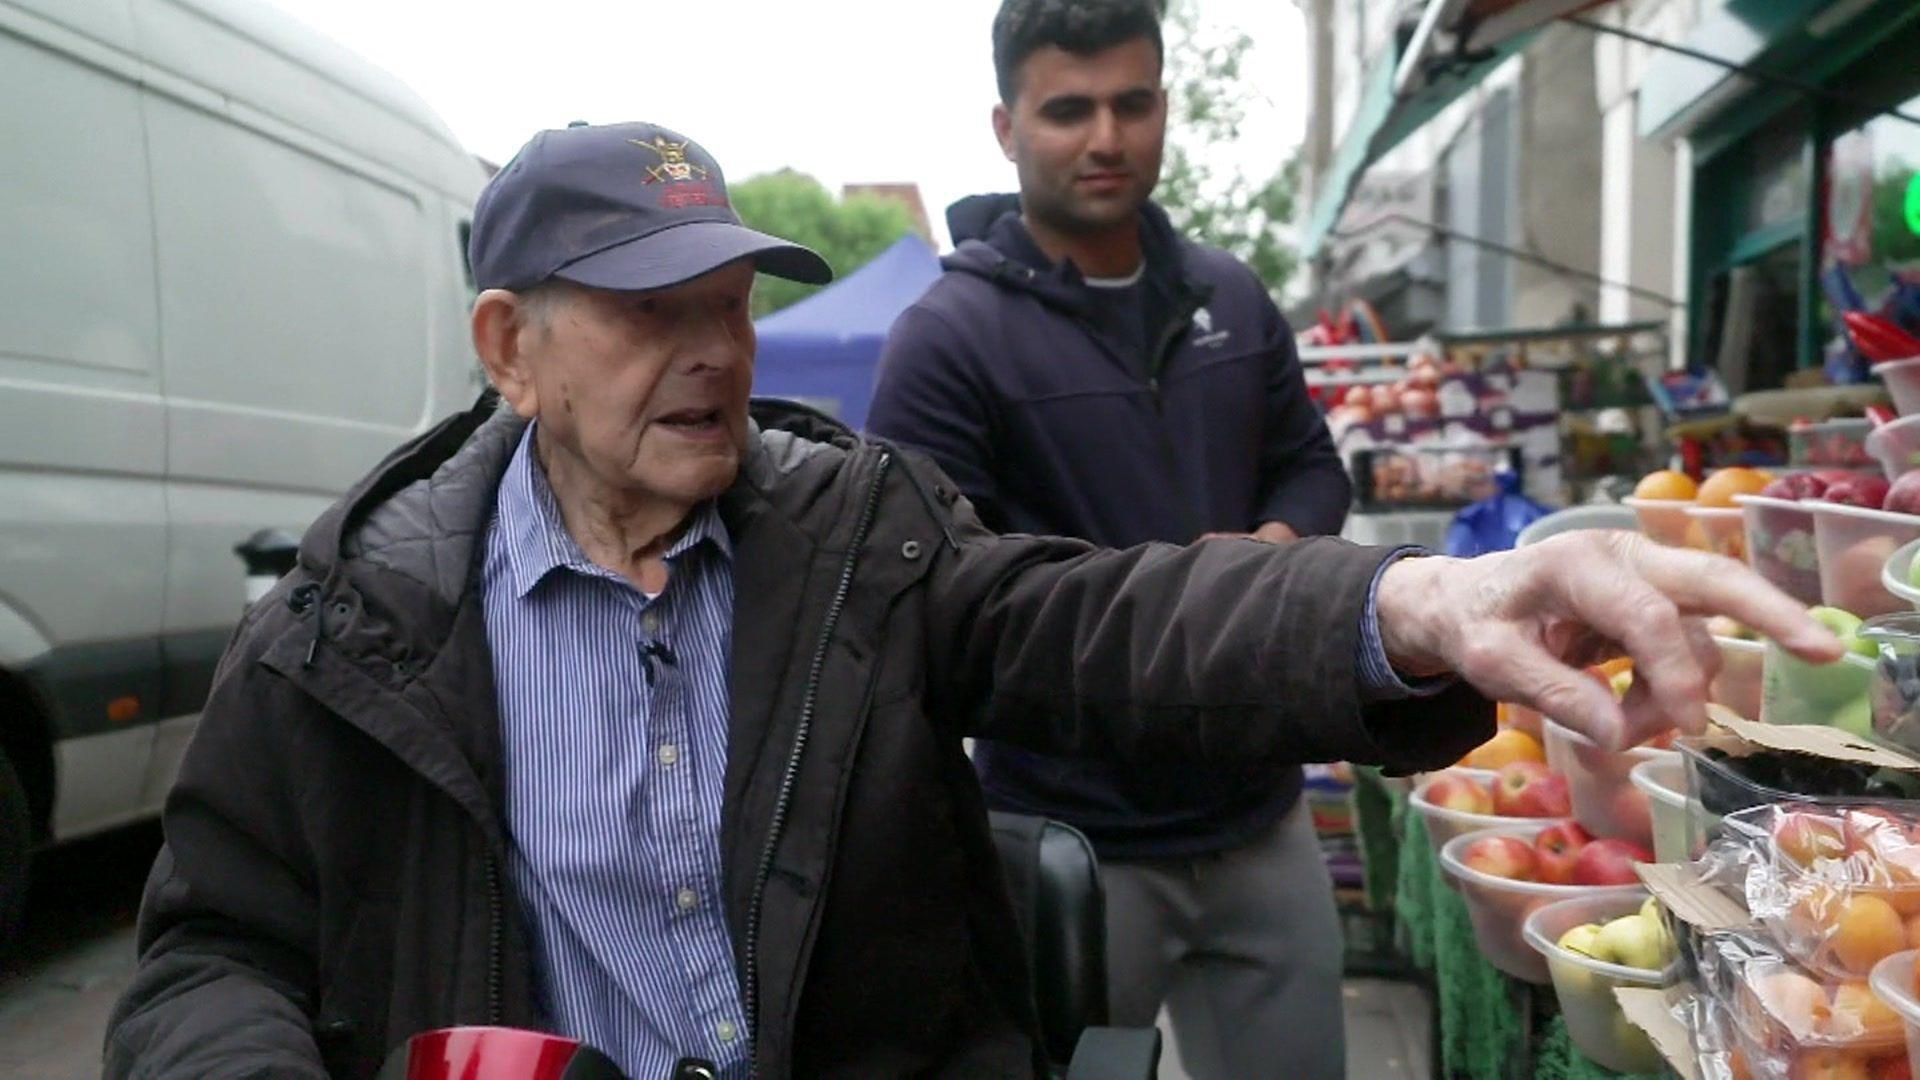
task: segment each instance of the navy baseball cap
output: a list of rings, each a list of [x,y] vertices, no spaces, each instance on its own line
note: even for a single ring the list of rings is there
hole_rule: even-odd
[[[475,210],[469,244],[470,263],[477,287],[523,290],[556,278],[592,287],[636,291],[665,288],[691,280],[736,260],[750,257],[760,272],[809,284],[824,284],[833,278],[829,265],[813,250],[746,228],[731,206],[720,167],[700,146],[671,130],[642,122],[546,130],[535,135],[482,191]]]

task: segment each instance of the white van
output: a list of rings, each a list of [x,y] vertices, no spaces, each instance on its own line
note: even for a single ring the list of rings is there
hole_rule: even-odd
[[[20,915],[29,852],[158,812],[246,594],[237,544],[266,526],[295,533],[388,451],[436,418],[470,403],[480,382],[467,331],[466,225],[485,174],[436,116],[401,83],[266,5],[248,0],[0,0],[0,941]]]

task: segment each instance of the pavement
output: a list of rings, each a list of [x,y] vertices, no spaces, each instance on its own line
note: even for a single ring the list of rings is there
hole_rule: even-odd
[[[111,1007],[129,980],[134,961],[134,926],[141,886],[159,840],[158,828],[143,825],[43,855],[37,866],[25,937],[9,963],[0,969],[0,1076],[13,1080],[76,1080],[99,1076],[101,1045]],[[1348,1076],[1354,1080],[1426,1080],[1432,1075],[1429,1054],[1429,1013],[1425,993],[1414,985],[1376,979],[1348,979],[1344,986]],[[1159,1080],[1190,1080],[1180,1060],[1178,1045],[1163,1016],[1161,1025],[1166,1044]]]

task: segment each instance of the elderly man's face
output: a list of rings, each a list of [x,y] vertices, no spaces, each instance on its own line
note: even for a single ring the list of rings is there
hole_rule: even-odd
[[[522,326],[517,335],[524,375],[519,385],[501,385],[509,402],[523,415],[535,416],[555,450],[573,458],[603,489],[691,505],[720,494],[732,483],[744,453],[756,338],[748,313],[754,268],[743,260],[676,287],[650,292],[620,292],[561,284],[553,302]]]

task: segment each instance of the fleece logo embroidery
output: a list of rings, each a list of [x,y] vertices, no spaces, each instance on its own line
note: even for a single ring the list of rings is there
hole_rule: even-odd
[[[1212,317],[1208,309],[1201,307],[1196,310],[1192,317],[1195,333],[1192,343],[1194,347],[1209,348],[1221,346],[1230,336],[1230,331],[1224,330],[1214,332]]]

